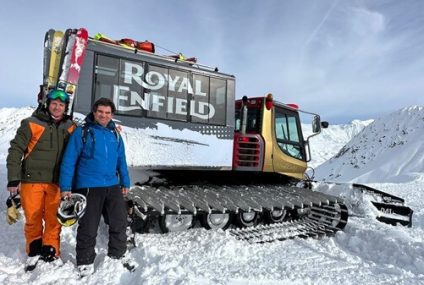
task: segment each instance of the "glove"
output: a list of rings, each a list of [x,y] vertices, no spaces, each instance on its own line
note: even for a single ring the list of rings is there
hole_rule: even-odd
[[[11,225],[17,222],[21,215],[18,209],[20,206],[20,198],[16,193],[15,195],[11,195],[7,200],[6,202],[7,208],[7,212],[6,221],[7,221],[9,225]]]
[[[11,206],[7,208],[7,215],[6,219],[9,225],[11,225],[17,222],[21,216],[20,212],[19,211],[16,206],[15,202],[12,199],[12,204]]]

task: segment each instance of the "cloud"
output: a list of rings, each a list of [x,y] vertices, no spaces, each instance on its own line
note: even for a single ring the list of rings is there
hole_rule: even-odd
[[[352,17],[347,21],[351,23],[352,30],[360,36],[365,37],[383,32],[385,28],[385,17],[381,13],[373,11],[368,10],[363,7],[357,8],[351,8]]]

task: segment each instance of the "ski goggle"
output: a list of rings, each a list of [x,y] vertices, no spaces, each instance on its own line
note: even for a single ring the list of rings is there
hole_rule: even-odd
[[[65,103],[69,103],[69,97],[67,93],[61,90],[55,90],[57,89],[50,91],[47,97],[48,99],[53,100],[59,99],[60,100]]]
[[[57,219],[59,223],[60,224],[65,227],[69,227],[73,225],[77,222],[77,219],[76,218],[64,219],[62,217],[58,216]]]

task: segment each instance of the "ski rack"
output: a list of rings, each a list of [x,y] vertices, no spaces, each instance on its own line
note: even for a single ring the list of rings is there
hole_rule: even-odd
[[[155,58],[161,58],[159,59],[170,61],[168,62],[183,63],[191,66],[195,66],[200,69],[205,69],[209,71],[217,72],[219,71],[218,67],[213,67],[206,65],[200,64],[195,62],[189,61],[184,60],[164,55],[160,55],[150,52],[127,46],[122,46],[122,45],[105,42],[106,41],[97,40],[91,37],[89,37],[89,42],[93,42],[94,43],[108,46],[121,50],[136,54],[142,54],[145,56],[147,56]]]

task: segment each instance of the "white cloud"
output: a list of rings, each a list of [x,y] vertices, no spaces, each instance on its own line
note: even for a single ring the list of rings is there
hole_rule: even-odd
[[[384,31],[385,27],[385,17],[380,13],[373,11],[371,11],[361,7],[362,8],[351,8],[352,12],[351,23],[353,31],[357,33],[358,35],[363,36],[374,35]]]

